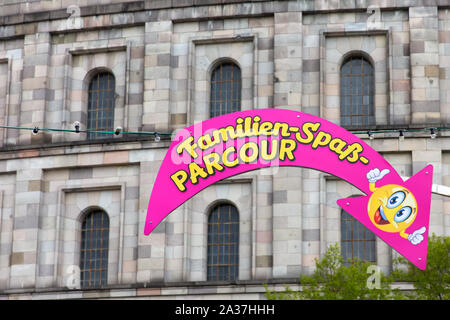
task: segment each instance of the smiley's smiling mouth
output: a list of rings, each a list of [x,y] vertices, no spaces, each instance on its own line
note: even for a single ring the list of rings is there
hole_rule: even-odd
[[[389,224],[389,222],[386,218],[384,214],[383,208],[381,204],[380,206],[376,211],[374,215],[374,219],[375,223],[379,224],[380,225]]]

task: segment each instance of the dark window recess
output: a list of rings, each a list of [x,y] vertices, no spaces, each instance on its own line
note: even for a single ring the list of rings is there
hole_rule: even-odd
[[[88,98],[87,130],[102,131],[113,131],[114,119],[115,95],[115,78],[110,72],[103,72],[95,75],[92,79],[89,85]],[[114,136],[111,134],[93,132],[87,134],[88,139],[110,138]]]
[[[341,126],[367,126],[375,124],[374,111],[374,72],[371,63],[363,57],[351,57],[342,64],[340,75],[340,116]]]
[[[102,286],[107,284],[108,261],[109,233],[109,219],[106,213],[102,211],[93,211],[86,216],[82,222],[80,259],[80,277],[81,287],[95,287]]]
[[[208,221],[207,259],[207,280],[210,281],[218,280],[229,281],[238,279],[239,255],[239,215],[237,209],[232,205],[226,204],[222,204],[215,207],[209,216]]]
[[[232,63],[222,63],[214,69],[211,79],[210,108],[210,118],[226,114],[239,111],[241,110],[241,71],[239,67]]]
[[[342,210],[341,215],[341,250],[346,266],[350,263],[348,259],[352,261],[356,258],[360,260],[371,262],[376,262],[376,239],[374,233],[368,229],[348,213]]]

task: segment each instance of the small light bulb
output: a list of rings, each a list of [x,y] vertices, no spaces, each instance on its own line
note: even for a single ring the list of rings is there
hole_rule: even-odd
[[[155,132],[154,137],[155,142],[158,142],[162,139],[161,138],[157,132],[156,134]]]
[[[114,133],[116,134],[114,135],[119,135],[121,133],[122,129],[123,128],[119,126],[117,127],[116,128]]]
[[[430,135],[431,139],[435,139],[436,137],[437,136],[434,128],[431,128],[430,131],[431,131]]]
[[[399,140],[402,141],[405,139],[403,132],[403,130],[400,130],[399,133]]]
[[[77,133],[81,132],[80,131],[80,123],[79,121],[75,121],[73,125],[74,125],[75,131]]]
[[[37,135],[39,132],[39,128],[38,127],[34,127],[34,129],[32,131],[33,135]]]
[[[370,140],[373,140],[374,138],[374,134],[372,132],[368,131],[368,133],[367,133],[369,137]]]

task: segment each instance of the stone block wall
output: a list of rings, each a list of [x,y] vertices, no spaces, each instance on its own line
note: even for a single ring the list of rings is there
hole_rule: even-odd
[[[449,20],[450,16],[450,10],[438,10],[438,34],[439,56],[439,82],[441,122],[448,123],[450,117],[449,113],[450,95],[448,88],[450,84],[450,24]]]
[[[349,54],[362,53],[372,62],[375,72],[375,125],[358,129],[432,127],[450,127],[450,15],[447,1],[356,1],[210,1],[146,1],[100,0],[95,6],[84,0],[65,1],[5,1],[0,12],[0,125],[73,129],[73,121],[79,121],[85,130],[87,121],[87,89],[90,77],[98,70],[109,70],[116,78],[114,127],[120,126],[126,131],[156,131],[168,133],[209,118],[211,72],[220,61],[234,61],[242,72],[242,110],[261,108],[285,108],[318,115],[338,124],[340,120],[340,66]],[[40,131],[37,136],[26,130],[0,129],[0,298],[21,297],[25,298],[140,297],[263,297],[260,283],[284,281],[294,284],[299,274],[313,272],[316,258],[320,258],[330,244],[339,242],[341,212],[335,200],[361,193],[356,188],[327,174],[303,168],[272,168],[244,174],[210,186],[177,209],[147,237],[143,233],[147,206],[157,173],[170,141],[155,142],[152,136],[115,136],[101,141],[87,141],[85,134]],[[394,134],[378,134],[374,140],[359,135],[391,163],[403,177],[411,177],[429,163],[434,165],[434,181],[443,191],[432,196],[430,231],[450,236],[450,199],[446,193],[450,185],[450,136],[448,131],[439,131],[437,139],[430,139],[429,132],[407,133],[403,141]],[[235,204],[240,214],[239,284],[206,285],[206,218],[214,205],[222,202]],[[80,225],[83,214],[94,208],[103,208],[111,221],[107,288],[91,291],[69,289],[73,267],[79,263]],[[381,241],[376,242],[377,264],[389,272],[396,253]],[[71,3],[80,6],[80,16],[69,19],[67,9]],[[381,9],[373,17],[367,13],[367,6],[376,4]],[[47,295],[36,293],[36,289],[53,291]]]
[[[437,7],[413,7],[409,9],[410,25],[411,85],[411,93],[412,123],[439,123],[441,119],[439,84],[439,56],[438,33],[438,12]]]
[[[0,64],[2,79],[0,93],[0,100],[2,125],[9,126],[15,126],[19,125],[20,117],[20,108],[22,96],[22,82],[21,80],[24,76],[22,72],[23,68],[24,42],[23,38],[6,41],[0,41],[0,57],[1,55]],[[14,146],[18,141],[19,131],[15,130],[2,130],[0,143],[1,147],[9,144]]]
[[[96,72],[103,71],[111,72],[115,77],[114,128],[119,126],[128,131],[137,131],[142,129],[142,99],[144,71],[144,27],[132,27],[122,29],[100,30],[63,34],[56,34],[52,36],[52,54],[50,64],[49,89],[53,98],[48,100],[45,122],[46,127],[61,127],[74,130],[73,122],[80,121],[80,130],[85,130],[87,125],[87,105],[88,97],[87,92],[91,78]],[[51,142],[70,141],[86,141],[86,134],[75,135],[64,133],[52,134]]]

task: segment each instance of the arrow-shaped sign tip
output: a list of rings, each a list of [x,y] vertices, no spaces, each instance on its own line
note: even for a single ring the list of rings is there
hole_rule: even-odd
[[[414,176],[400,184],[383,184],[379,182],[371,188],[372,193],[366,196],[338,199],[337,204],[393,248],[419,268],[423,270],[426,268],[430,212],[433,165],[428,165]]]

